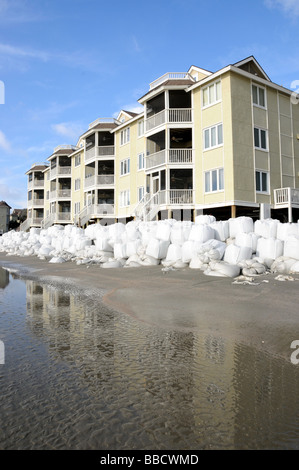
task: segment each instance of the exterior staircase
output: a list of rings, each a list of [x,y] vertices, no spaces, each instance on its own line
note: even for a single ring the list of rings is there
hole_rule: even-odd
[[[151,196],[148,192],[145,194],[134,210],[134,214],[137,219],[144,221],[149,221],[153,220],[155,216],[156,216],[160,209],[161,199],[161,192],[158,192]]]

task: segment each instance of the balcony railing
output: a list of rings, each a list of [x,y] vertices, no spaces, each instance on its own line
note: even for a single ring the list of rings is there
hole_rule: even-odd
[[[50,179],[51,179],[57,176],[70,176],[71,174],[71,166],[56,166],[50,170]]]
[[[57,213],[56,214],[56,220],[57,222],[61,222],[61,221],[63,222],[72,220],[71,219],[71,213],[69,212],[59,212]]]
[[[172,205],[191,204],[193,204],[193,199],[194,201],[193,194],[193,190],[191,189],[170,189],[168,193],[168,203]]]
[[[40,187],[41,188],[45,187],[44,186],[44,179],[40,180],[35,179],[29,182],[28,183],[28,189]]]
[[[145,158],[146,170],[147,170],[154,167],[166,164],[166,150],[162,150],[162,151],[149,155]]]
[[[85,189],[95,185],[100,186],[113,186],[114,184],[114,175],[102,175],[94,176],[95,175],[85,178],[84,183],[84,187]]]
[[[97,125],[100,124],[111,124],[116,123],[117,125],[118,121],[114,118],[99,118],[89,124],[89,129],[91,129]]]
[[[85,162],[87,162],[95,158],[112,157],[114,156],[115,152],[115,147],[113,146],[101,146],[97,147],[95,146],[85,151]]]
[[[146,164],[146,171],[157,166],[165,165],[166,163],[171,164],[187,165],[193,163],[193,149],[170,149],[168,150],[164,150],[147,156],[145,160]]]
[[[33,199],[28,201],[28,206],[43,206],[44,204],[44,199]]]
[[[145,124],[146,133],[147,132],[165,123],[192,123],[192,108],[171,108],[169,109],[165,109],[154,115],[146,119]]]
[[[193,77],[188,73],[186,72],[169,72],[171,73],[166,73],[162,76],[150,83],[150,90],[151,90],[164,82],[171,79],[180,80],[180,79],[185,80],[190,80],[194,81]]]
[[[55,190],[50,192],[50,199],[70,199],[71,197],[71,189],[67,189],[65,190]]]
[[[276,207],[282,206],[297,205],[299,206],[299,189],[295,188],[291,188],[289,187],[287,188],[282,188],[274,190],[274,202]]]

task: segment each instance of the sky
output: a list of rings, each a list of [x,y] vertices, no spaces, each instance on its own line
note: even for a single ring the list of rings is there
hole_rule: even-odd
[[[149,83],[167,72],[186,72],[192,64],[213,72],[253,55],[272,81],[289,89],[299,88],[299,0],[151,0],[147,2],[132,0],[123,1],[111,0],[0,0],[0,200],[4,200],[13,208],[27,207],[27,178],[25,174],[35,162],[45,162],[56,146],[63,144],[76,145],[79,136],[88,129],[90,123],[100,117],[116,117],[121,109],[137,112],[140,107],[138,99],[149,90]]]

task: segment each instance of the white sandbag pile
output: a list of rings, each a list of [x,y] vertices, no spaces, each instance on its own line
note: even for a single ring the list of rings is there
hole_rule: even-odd
[[[0,250],[8,255],[27,256],[35,256],[53,263],[72,261],[83,265],[96,264],[103,268],[127,268],[162,265],[166,269],[181,269],[186,267],[203,271],[206,275],[215,276],[235,277],[241,274],[245,276],[257,276],[270,271],[274,273],[287,274],[299,272],[299,232],[298,223],[284,224],[272,219],[254,221],[247,216],[218,222],[213,216],[201,215],[196,217],[194,222],[188,221],[177,221],[173,219],[152,222],[132,221],[126,224],[121,223],[105,226],[98,224],[90,225],[85,229],[70,225],[65,226],[55,225],[47,229],[31,228],[29,232],[9,232],[0,237]]]

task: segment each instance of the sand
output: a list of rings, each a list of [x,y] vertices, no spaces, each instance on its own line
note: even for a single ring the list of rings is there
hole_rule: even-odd
[[[77,265],[71,262],[52,264],[34,257],[24,257],[8,256],[4,253],[0,253],[0,266],[14,269],[20,272],[22,277],[27,277],[43,282],[55,281],[59,285],[69,283],[86,292],[97,290],[101,293],[103,303],[110,308],[131,316],[150,325],[158,325],[162,328],[190,331],[199,331],[242,343],[249,344],[290,361],[292,341],[299,339],[299,282],[294,275],[294,281],[281,282],[275,279],[277,275],[267,274],[258,277],[253,281],[259,285],[237,285],[233,283],[234,279],[228,278],[205,276],[201,271],[188,268],[179,270],[164,272],[161,265],[148,267],[103,269],[96,265]]]

